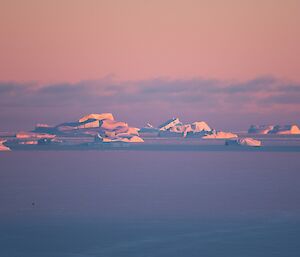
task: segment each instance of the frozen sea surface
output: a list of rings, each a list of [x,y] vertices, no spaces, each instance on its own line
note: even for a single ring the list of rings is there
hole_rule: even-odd
[[[212,257],[226,256],[231,257],[271,257],[275,256],[290,257],[300,257],[300,153],[270,152],[189,152],[97,151],[67,151],[51,152],[26,151],[20,152],[0,153],[0,257],[77,257],[81,256],[118,257],[197,257],[201,256]]]

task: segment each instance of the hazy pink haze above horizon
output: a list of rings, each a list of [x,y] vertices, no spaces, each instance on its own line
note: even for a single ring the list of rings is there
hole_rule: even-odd
[[[147,122],[158,124],[171,117],[180,117],[185,123],[203,119],[216,129],[247,129],[250,124],[263,123],[300,123],[300,32],[300,0],[148,0],[0,0],[0,130],[30,129],[38,122],[57,124],[61,122],[75,120],[87,113],[112,112],[118,120],[124,120],[136,126],[142,126]]]
[[[0,81],[36,81],[44,83],[63,81],[72,82],[97,79],[112,75],[121,80],[138,80],[159,77],[166,77],[172,79],[202,77],[209,78],[247,80],[263,75],[269,75],[300,82],[300,64],[300,35],[299,31],[300,19],[300,1],[296,0],[275,1],[271,0],[213,0],[209,1],[195,0],[155,0],[149,1],[127,0],[62,0],[58,1],[36,0],[0,0]]]

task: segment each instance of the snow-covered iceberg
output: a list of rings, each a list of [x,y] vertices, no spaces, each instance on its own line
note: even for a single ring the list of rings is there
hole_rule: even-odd
[[[159,136],[162,137],[196,137],[208,139],[221,139],[236,138],[239,137],[235,134],[230,132],[216,131],[211,128],[206,122],[202,121],[198,121],[188,124],[184,124],[177,118],[173,118],[165,122],[158,127],[159,131]]]
[[[142,138],[139,137],[139,128],[129,126],[128,123],[121,121],[116,121],[111,113],[101,113],[99,114],[89,114],[84,116],[78,120],[78,122],[65,123],[58,126],[58,129],[64,133],[68,133],[80,135],[87,135],[95,137],[95,142],[122,142],[137,143],[144,142]]]
[[[154,126],[149,123],[148,123],[143,127],[139,130],[139,132],[140,134],[147,137],[147,136],[150,137],[154,137],[158,136],[159,132],[159,129],[154,127]]]
[[[226,139],[237,138],[238,136],[239,135],[230,132],[216,131],[212,132],[211,134],[207,134],[202,137],[204,139]]]
[[[206,122],[202,121],[197,121],[190,124],[184,124],[177,118],[173,118],[158,126],[159,134],[159,136],[164,137],[182,137],[200,135],[202,136],[209,132],[213,130],[208,126]]]
[[[173,127],[175,126],[182,125],[182,124],[179,120],[178,118],[173,118],[171,119],[170,119],[158,126],[158,128],[160,131],[164,131],[168,130]]]
[[[101,121],[99,120],[114,120],[114,116],[110,113],[102,113],[100,114],[90,114],[86,115],[79,119],[80,124],[81,123],[91,119],[97,120]]]
[[[269,130],[269,134],[287,135],[296,134],[300,134],[300,130],[298,126],[296,125],[283,125],[285,126],[276,125],[270,132]]]
[[[202,121],[195,121],[197,122],[193,122],[191,125],[191,130],[195,133],[205,131],[212,131],[212,130],[208,125],[206,122]]]
[[[144,142],[139,136],[139,128],[129,126],[128,123],[121,121],[116,121],[111,113],[92,113],[82,117],[76,121],[63,123],[56,126],[50,126],[46,124],[37,124],[34,130],[30,132],[20,132],[16,134],[16,142],[19,144],[39,144],[60,143],[62,137],[67,137],[71,138],[78,137],[93,137],[100,135],[102,141],[109,142],[119,141],[126,142]]]
[[[112,131],[117,130],[121,128],[128,128],[128,124],[124,122],[117,121],[111,120],[102,120],[100,123],[100,127],[105,130],[109,130]]]
[[[3,144],[7,141],[5,140],[1,140],[0,138],[0,151],[10,151],[12,150],[8,147]]]
[[[248,128],[248,133],[251,134],[268,134],[272,129],[273,131],[274,126],[272,125],[251,125],[249,129]]]
[[[143,143],[144,141],[141,137],[133,135],[126,134],[120,134],[117,136],[113,136],[107,137],[109,136],[103,137],[98,134],[95,138],[95,143],[104,143],[117,142],[134,143]]]
[[[261,141],[252,138],[246,137],[248,138],[242,138],[230,139],[225,141],[225,145],[229,146],[233,145],[240,146],[245,146],[256,147],[260,147],[262,145]]]
[[[253,133],[254,134],[270,134],[285,135],[300,134],[300,130],[298,126],[294,124],[290,125],[251,125],[248,131],[249,134]]]
[[[61,125],[56,126],[57,133],[60,134],[81,135],[94,136],[100,133],[100,135],[104,135],[108,132],[112,132],[115,134],[123,133],[127,133],[133,135],[139,135],[139,129],[134,127],[130,127],[126,122],[116,121],[111,113],[103,113],[97,114],[89,114],[84,116],[77,121],[73,122],[69,122],[60,124]]]

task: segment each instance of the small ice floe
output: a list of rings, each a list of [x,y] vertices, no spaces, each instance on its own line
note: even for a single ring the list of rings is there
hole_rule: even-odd
[[[237,138],[235,139],[230,139],[225,141],[225,145],[230,146],[245,146],[256,147],[260,147],[262,145],[261,141],[251,138]]]
[[[12,150],[8,147],[3,144],[7,141],[5,140],[1,140],[0,138],[0,151],[10,151]]]

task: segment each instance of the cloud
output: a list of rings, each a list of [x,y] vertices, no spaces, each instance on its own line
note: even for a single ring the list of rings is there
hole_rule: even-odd
[[[274,86],[276,86],[279,81],[272,77],[259,77],[245,82],[239,83],[235,83],[225,88],[224,88],[223,92],[231,94],[240,93],[240,94],[249,93],[263,92],[263,91],[275,89]]]
[[[250,102],[255,102],[259,106],[262,98],[273,104],[282,104],[281,97],[287,99],[284,103],[288,102],[289,97],[294,100],[294,95],[300,93],[300,84],[292,84],[270,77],[262,77],[240,83],[238,82],[233,82],[203,79],[177,80],[171,80],[160,78],[151,80],[118,82],[109,80],[89,81],[84,81],[76,83],[62,83],[47,85],[36,86],[34,87],[30,84],[10,83],[0,82],[0,99],[2,103],[5,97],[7,103],[21,102],[25,105],[58,105],[52,100],[63,100],[65,104],[74,104],[88,99],[89,103],[103,101],[107,104],[113,104],[117,103],[122,104],[159,101],[171,103],[196,103],[201,105],[201,102],[208,102],[224,100],[228,99],[232,100],[232,104],[241,102],[241,98],[244,105]],[[23,101],[26,99],[30,99],[30,101]],[[43,99],[42,103],[39,99]]]
[[[197,119],[201,117],[221,120],[228,116],[244,118],[262,115],[291,115],[285,118],[292,119],[300,106],[300,84],[265,76],[242,82],[236,81],[226,81],[200,78],[171,80],[166,78],[159,78],[137,81],[116,81],[110,77],[99,80],[89,80],[76,83],[61,83],[42,85],[32,83],[0,82],[0,106],[2,110],[0,114],[0,129],[9,123],[18,123],[16,119],[10,118],[12,114],[34,123],[40,122],[39,118],[43,117],[46,122],[48,116],[51,121],[63,121],[69,118],[77,117],[86,112],[95,112],[110,111],[130,119],[136,123],[147,122],[149,118],[154,119],[156,115],[160,120],[170,115],[178,116],[183,115],[191,119]],[[290,114],[285,110],[293,110],[294,114]],[[4,118],[7,123],[2,125]]]

